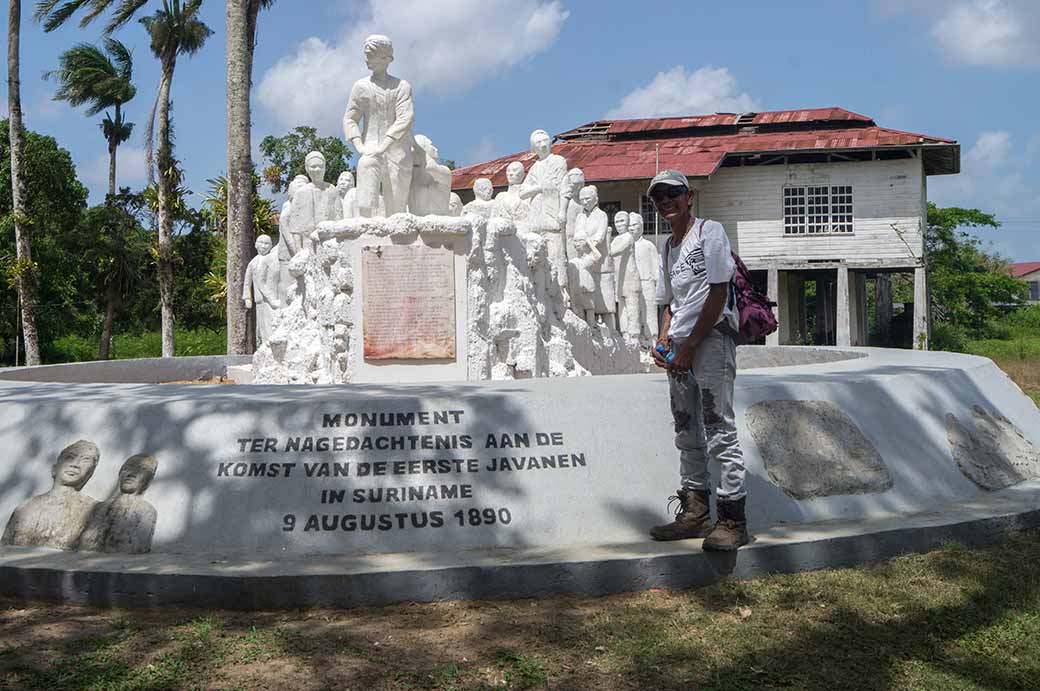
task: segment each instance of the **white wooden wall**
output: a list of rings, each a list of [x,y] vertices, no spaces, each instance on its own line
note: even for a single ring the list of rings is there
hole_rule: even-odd
[[[922,253],[922,205],[924,177],[920,160],[914,158],[894,161],[846,162],[722,168],[713,175],[700,193],[699,215],[722,222],[735,248],[749,266],[764,267],[767,263],[816,259],[855,260],[904,259],[911,265]],[[854,233],[842,234],[785,236],[783,232],[782,190],[785,185],[812,185],[817,184],[853,185]]]

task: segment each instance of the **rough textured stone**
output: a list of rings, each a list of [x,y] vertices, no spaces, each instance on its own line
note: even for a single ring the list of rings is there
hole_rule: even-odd
[[[987,490],[1001,489],[1024,481],[1040,477],[1040,449],[1022,435],[1020,430],[999,413],[991,414],[976,404],[971,410],[973,423],[970,427],[963,425],[953,413],[946,416],[947,434],[953,457],[962,473],[980,487]]]
[[[797,499],[854,494],[885,492],[892,487],[893,481],[881,456],[848,415],[834,404],[824,401],[786,400],[759,401],[746,410],[747,425],[762,455],[769,477],[787,494]]]

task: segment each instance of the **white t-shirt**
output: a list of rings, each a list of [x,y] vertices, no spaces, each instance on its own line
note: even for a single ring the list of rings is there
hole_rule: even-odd
[[[657,286],[656,303],[670,305],[672,317],[668,335],[673,338],[685,338],[690,335],[700,315],[712,284],[727,283],[732,279],[735,269],[729,240],[722,225],[716,221],[704,220],[695,218],[679,247],[672,247],[670,238],[663,248],[660,274]],[[727,319],[735,331],[739,327],[732,299],[728,299],[719,320]]]

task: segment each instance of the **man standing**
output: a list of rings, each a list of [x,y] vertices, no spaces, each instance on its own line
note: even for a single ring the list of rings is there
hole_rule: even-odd
[[[745,468],[734,421],[733,394],[736,369],[735,340],[738,324],[730,286],[735,267],[728,238],[721,223],[695,218],[691,213],[692,196],[686,176],[676,170],[663,170],[654,177],[647,192],[660,214],[670,223],[674,233],[662,250],[661,270],[657,288],[657,303],[665,305],[657,343],[652,353],[657,366],[668,369],[670,396],[680,462],[681,487],[677,491],[679,506],[674,522],[651,528],[650,535],[658,541],[705,537],[704,549],[732,551],[748,542],[745,513]],[[711,525],[707,462],[709,455],[722,466],[717,494],[717,521]],[[659,353],[656,346],[663,346],[667,354]],[[666,356],[674,353],[671,363]]]

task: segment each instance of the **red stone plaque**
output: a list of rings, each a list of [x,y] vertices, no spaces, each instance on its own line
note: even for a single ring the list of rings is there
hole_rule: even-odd
[[[433,248],[422,245],[378,245],[362,247],[364,357],[373,360],[404,359],[426,359],[435,360],[454,359],[456,355],[455,272],[453,251],[445,248]]]

